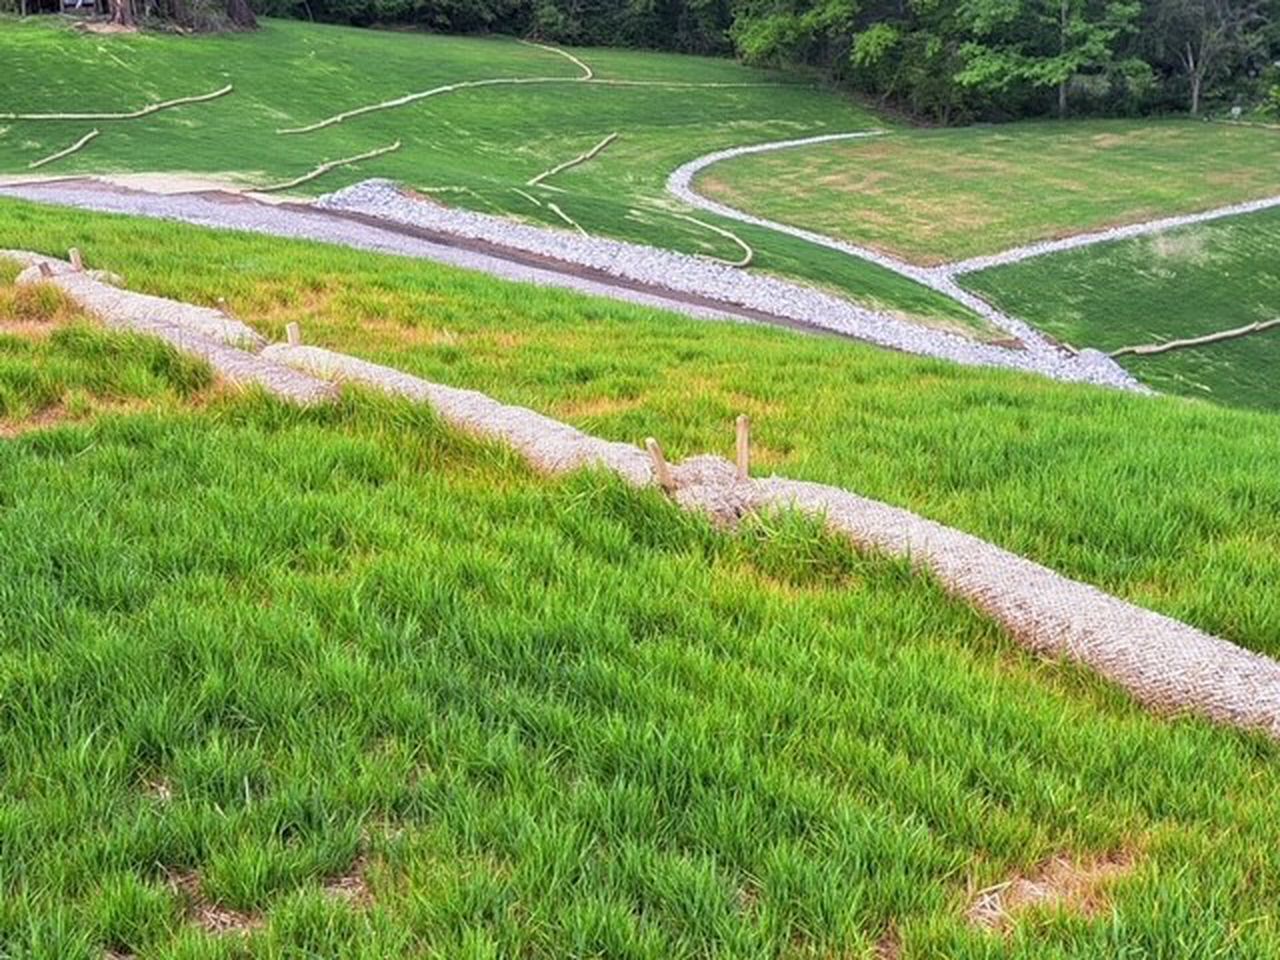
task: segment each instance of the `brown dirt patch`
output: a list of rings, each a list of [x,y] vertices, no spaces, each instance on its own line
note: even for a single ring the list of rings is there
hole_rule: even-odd
[[[876,942],[872,954],[873,960],[898,960],[902,955],[902,942],[897,930],[891,926]]]
[[[187,918],[207,933],[218,935],[244,935],[262,927],[265,921],[259,916],[240,912],[212,902],[204,895],[198,874],[192,871],[181,871],[168,874],[168,882],[172,889],[183,897],[187,905]]]
[[[1060,910],[1091,918],[1105,913],[1111,906],[1105,890],[1111,882],[1132,872],[1137,861],[1131,852],[1121,851],[1092,859],[1076,860],[1061,855],[1050,858],[1028,874],[1015,876],[997,885],[978,891],[971,897],[965,916],[972,926],[1004,933],[1011,928],[1021,912],[1034,908]]]
[[[365,876],[369,865],[367,857],[362,854],[356,858],[349,870],[340,876],[329,879],[324,885],[323,890],[326,895],[336,900],[342,901],[356,907],[364,907],[372,904],[372,896]]]
[[[70,415],[63,405],[58,404],[44,409],[25,419],[17,421],[7,420],[0,420],[0,439],[12,439],[31,432],[51,427],[70,419]]]

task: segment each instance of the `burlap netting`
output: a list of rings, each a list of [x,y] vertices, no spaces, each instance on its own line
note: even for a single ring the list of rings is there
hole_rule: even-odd
[[[1280,740],[1280,664],[1171,618],[1143,609],[967,534],[842,489],[780,478],[738,481],[733,464],[715,457],[695,457],[673,468],[674,497],[682,506],[707,512],[720,521],[732,521],[751,511],[795,509],[820,517],[828,527],[863,549],[909,559],[917,568],[929,571],[948,591],[974,604],[1030,650],[1078,660],[1129,691],[1141,702],[1164,712],[1192,712],[1232,726],[1261,731]],[[120,290],[89,274],[72,272],[70,265],[35,254],[0,252],[29,265],[22,282],[47,279],[111,325],[151,334],[206,360],[234,381],[257,383],[295,402],[312,402],[333,395],[332,380],[358,383],[431,405],[447,423],[469,432],[509,443],[542,471],[563,472],[591,465],[610,469],[637,487],[655,482],[649,456],[634,446],[599,439],[528,409],[501,404],[482,393],[435,384],[404,373],[321,348],[278,344],[261,348],[261,337],[224,313]],[[48,262],[55,275],[44,278],[37,265]]]

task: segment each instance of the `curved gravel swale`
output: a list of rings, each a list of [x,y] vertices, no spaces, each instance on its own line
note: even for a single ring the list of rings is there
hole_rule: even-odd
[[[872,130],[809,137],[735,147],[704,155],[680,166],[669,176],[666,186],[669,193],[690,206],[729,219],[774,231],[869,262],[894,272],[955,300],[1019,340],[1028,350],[1055,353],[1057,349],[1029,324],[1003,313],[981,298],[964,289],[953,281],[948,267],[924,268],[866,247],[833,238],[826,235],[755,215],[709,198],[697,192],[693,185],[694,178],[705,169],[720,162],[738,157],[830,142],[872,138],[887,135],[885,130]]]
[[[1028,326],[1008,321],[1005,327],[1027,345],[1027,349],[1008,349],[917,325],[796,283],[731,267],[715,260],[612,239],[576,234],[422,201],[409,196],[391,181],[373,178],[316,200],[317,207],[359,213],[395,222],[502,245],[583,266],[626,280],[699,296],[815,326],[902,351],[971,365],[997,367],[1035,373],[1056,379],[1140,391],[1144,389],[1118,365],[1097,351],[1082,351],[1075,356],[1054,347]]]
[[[258,203],[248,198],[217,199],[197,194],[159,195],[84,181],[48,182],[0,187],[0,196],[328,243],[371,251],[423,258],[512,280],[564,288],[677,312],[703,319],[745,319],[734,307],[803,326],[823,329],[901,351],[976,366],[987,366],[1038,374],[1062,381],[1087,383],[1139,392],[1150,392],[1104,354],[1086,349],[1075,356],[1053,348],[1028,328],[1027,349],[1008,349],[913,324],[802,285],[730,267],[712,260],[615,240],[585,236],[422,202],[408,196],[388,180],[369,180],[319,199],[312,210]],[[541,268],[396,232],[394,225],[417,227],[541,256],[654,289],[701,298],[712,305],[695,304],[546,268]],[[388,229],[326,215],[328,211],[347,212],[386,221]]]
[[[945,265],[941,268],[953,276],[1011,264],[1038,257],[1102,243],[1108,243],[1163,232],[1169,230],[1262,211],[1280,207],[1280,195],[1231,205],[1197,213],[1175,216],[1140,223],[1114,227],[1055,240],[1037,242],[990,255],[981,256]]]

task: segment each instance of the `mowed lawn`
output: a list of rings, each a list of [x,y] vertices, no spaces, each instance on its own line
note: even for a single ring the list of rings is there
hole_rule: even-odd
[[[448,384],[474,388],[564,419],[605,437],[635,443],[655,435],[675,457],[707,452],[732,453],[734,416],[752,415],[757,469],[849,487],[992,540],[1068,574],[1263,652],[1280,653],[1280,593],[1260,586],[1280,580],[1280,422],[1276,417],[1173,398],[1147,398],[901,356],[846,341],[735,324],[702,322],[601,300],[512,284],[416,261],[324,246],[0,202],[0,247],[30,247],[55,254],[77,244],[91,264],[119,271],[135,289],[212,305],[223,297],[236,315],[278,340],[291,320],[299,322],[306,342],[338,348]]]
[[[197,410],[179,404],[35,429],[0,442],[0,955],[67,960],[114,958],[682,958],[937,957],[960,958],[1273,957],[1280,945],[1273,891],[1280,880],[1280,768],[1275,745],[1196,721],[1152,717],[1087,673],[1030,656],[903,564],[858,556],[805,523],[773,517],[728,537],[662,499],[594,474],[553,481],[533,475],[507,451],[450,433],[422,409],[355,396],[306,414],[257,397],[204,396]],[[1040,871],[1052,859],[1068,899],[1058,907],[1014,912],[989,931],[967,918],[977,891]],[[123,368],[151,368],[158,347],[102,333]],[[73,391],[79,379],[30,360],[27,371]],[[45,312],[50,342],[78,322]]]
[[[1267,211],[1142,238],[1063,253],[964,276],[963,284],[1068,343],[1107,350],[1202,336],[1280,317],[1280,211]],[[1158,390],[1280,412],[1280,328],[1249,337],[1151,356],[1127,356],[1119,359],[1130,371]]]
[[[731,240],[675,214],[691,213],[665,193],[665,178],[678,165],[704,153],[743,143],[874,126],[877,121],[863,109],[792,74],[749,69],[726,60],[607,49],[576,49],[601,81],[640,82],[640,86],[577,83],[581,70],[562,55],[508,38],[465,38],[269,21],[253,34],[192,37],[85,35],[42,18],[37,22],[0,21],[0,62],[9,78],[0,112],[127,111],[152,103],[235,85],[228,96],[128,121],[0,121],[0,174],[60,176],[99,173],[189,173],[224,178],[241,187],[271,185],[301,176],[322,163],[400,142],[400,149],[360,164],[339,167],[297,189],[304,196],[329,192],[370,177],[387,177],[424,191],[441,202],[569,229],[550,204],[592,233],[734,260],[742,253]],[[951,300],[889,271],[773,233],[700,214],[696,218],[732,229],[756,250],[755,268],[827,285],[863,303],[924,322],[988,332],[980,318]],[[461,81],[522,77],[560,78],[563,82],[461,89],[397,108],[359,116],[305,135],[280,135],[278,129],[304,126],[336,113]],[[531,188],[527,180],[586,151],[612,132],[619,138],[594,160]],[[33,171],[26,165],[63,148],[95,127],[102,132],[81,151]]]
[[[892,132],[883,138],[823,144],[735,158],[708,169],[696,183],[704,194],[756,214],[842,238],[923,264],[937,264],[1000,251],[1032,242],[1280,194],[1280,135],[1275,130],[1180,120],[1151,121],[1093,120]]]

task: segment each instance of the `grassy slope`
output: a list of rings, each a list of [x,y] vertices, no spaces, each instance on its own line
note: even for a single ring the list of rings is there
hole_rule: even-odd
[[[682,209],[664,194],[667,173],[688,159],[726,146],[814,133],[861,129],[874,123],[863,109],[783,75],[750,70],[724,60],[608,50],[579,50],[601,78],[723,83],[768,83],[763,87],[704,89],[559,85],[468,89],[393,110],[367,115],[308,135],[280,136],[274,130],[309,123],[346,109],[461,80],[526,76],[577,76],[578,68],[558,55],[503,39],[470,39],[268,22],[258,34],[199,38],[85,36],[44,23],[7,23],[0,35],[0,62],[17,82],[6,87],[4,111],[122,110],[234,83],[237,90],[226,98],[132,121],[96,124],[103,132],[87,149],[37,172],[58,175],[79,172],[176,171],[241,174],[257,184],[293,179],[324,160],[352,156],[401,139],[403,149],[359,166],[337,169],[305,187],[319,194],[370,176],[386,176],[419,187],[466,188],[439,196],[450,203],[564,225],[546,206],[535,206],[511,189],[617,131],[622,137],[596,160],[550,181],[565,192],[543,192],[591,232],[694,252],[738,258],[735,245],[662,209]],[[848,292],[862,301],[927,319],[981,328],[982,321],[952,301],[885,270],[758,229],[738,232],[757,249],[759,269],[807,278]],[[27,163],[68,145],[91,127],[84,122],[0,122],[0,171],[25,172]]]
[[[16,270],[0,259],[0,437],[18,433],[31,424],[69,417],[85,417],[102,408],[123,405],[169,406],[194,397],[211,382],[205,366],[186,359],[164,345],[140,337],[106,332],[84,318],[68,299],[54,286],[14,287],[7,284]]]
[[[1198,336],[1280,316],[1280,211],[1268,212],[1197,226],[1158,236],[1065,253],[966,276],[962,282],[1005,308],[1069,342],[1105,349]],[[1265,333],[1256,337],[1152,357],[1131,357],[1121,360],[1133,373],[1160,390],[1213,399],[1232,404],[1280,411],[1280,333]]]
[[[132,415],[0,443],[0,955],[97,960],[105,949],[147,957],[754,957],[864,956],[892,928],[911,957],[1273,956],[1280,941],[1270,892],[1280,880],[1275,747],[1197,723],[1150,718],[1088,676],[1026,656],[975,616],[896,564],[859,559],[796,523],[729,541],[662,501],[589,476],[554,483],[531,477],[506,453],[454,437],[418,410],[365,402],[304,414],[243,400],[194,415]],[[969,893],[1053,854],[1082,854],[1132,851],[1137,869],[1113,888],[1114,918],[1029,917],[1009,941],[968,931],[961,916]],[[262,924],[249,941],[200,933],[166,875],[196,874],[203,899]],[[349,905],[323,891],[362,860],[369,903]]]
[[[1276,418],[1176,399],[1145,399],[909,358],[851,344],[768,329],[697,322],[609,302],[510,284],[417,262],[173,225],[59,211],[9,202],[0,204],[0,246],[29,246],[55,253],[76,243],[92,264],[117,270],[140,289],[210,304],[224,296],[238,315],[279,339],[288,320],[299,320],[307,340],[383,361],[445,383],[474,387],[569,420],[597,433],[630,442],[657,435],[674,455],[731,450],[733,416],[744,411],[753,415],[760,469],[843,485],[958,526],[1073,575],[1259,650],[1280,654],[1280,593],[1265,587],[1280,580],[1280,441]]]
[[[926,264],[950,261],[1115,224],[1147,220],[1280,193],[1280,169],[1274,160],[1280,143],[1275,131],[1183,121],[1119,121],[1022,123],[1008,126],[901,132],[873,141],[829,144],[733,159],[706,172],[698,185],[704,192],[749,211],[868,245]]]

